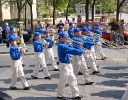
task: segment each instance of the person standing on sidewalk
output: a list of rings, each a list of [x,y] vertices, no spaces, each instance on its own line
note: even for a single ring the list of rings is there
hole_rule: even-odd
[[[113,18],[113,22],[109,23],[110,28],[111,27],[110,40],[110,41],[115,43],[118,44],[118,37],[119,33],[118,35],[119,29],[119,25],[115,18]]]
[[[8,36],[10,33],[10,26],[9,28],[8,23],[5,23],[5,34],[7,42],[6,45],[8,49],[10,45],[8,40]]]
[[[124,35],[124,31],[125,29],[124,24],[124,20],[121,20],[120,23],[119,32],[120,34],[119,35],[122,45],[123,47],[124,45],[124,40],[125,42]]]
[[[0,27],[0,41],[2,45],[3,43],[3,39],[2,32],[3,30],[1,26]]]

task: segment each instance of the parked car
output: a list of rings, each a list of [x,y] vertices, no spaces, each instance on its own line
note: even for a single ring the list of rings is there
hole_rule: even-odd
[[[106,33],[102,35],[102,38],[109,40],[110,40],[110,32],[112,32],[108,30],[108,24],[107,24],[103,22],[81,22],[83,23],[78,23],[77,26],[81,28],[89,26],[93,28],[95,27],[93,26],[97,23],[101,24],[100,25],[100,29],[105,30],[106,30]],[[128,41],[128,28],[127,26],[124,32],[125,36],[125,41]],[[93,31],[93,30],[92,29],[92,31]]]
[[[24,27],[23,32],[23,37],[25,42],[28,42],[32,36],[33,32],[32,33],[31,29],[25,29]],[[5,29],[5,22],[1,22],[0,25],[3,29],[2,36],[4,40],[5,43],[7,39],[6,40]],[[12,26],[17,27],[16,24],[13,24],[9,23],[9,26]]]

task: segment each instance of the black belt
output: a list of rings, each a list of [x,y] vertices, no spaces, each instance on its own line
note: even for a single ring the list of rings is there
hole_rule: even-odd
[[[110,30],[113,31],[118,31],[116,30]]]
[[[20,60],[18,59],[12,59],[15,60]]]
[[[70,64],[70,62],[60,62],[63,63]]]

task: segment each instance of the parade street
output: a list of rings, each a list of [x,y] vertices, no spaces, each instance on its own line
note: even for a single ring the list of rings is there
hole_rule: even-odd
[[[97,62],[98,60],[99,69],[100,73],[97,75],[91,75],[92,79],[93,79],[94,83],[93,85],[84,85],[85,83],[83,75],[78,75],[77,77],[80,94],[84,97],[80,100],[120,100],[122,97],[127,87],[128,83],[128,60],[127,62],[128,54],[128,48],[122,48],[121,50],[125,51],[125,53],[118,52],[117,50],[113,50],[108,48],[103,48],[105,54],[108,58],[112,58],[112,59],[117,62],[112,62],[110,59],[105,61],[104,60],[100,60],[99,56]],[[31,86],[31,90],[22,90],[22,85],[20,79],[18,78],[16,86],[19,90],[9,90],[11,79],[12,74],[10,57],[9,53],[9,49],[4,45],[0,45],[0,90],[8,94],[15,100],[56,100],[57,92],[57,87],[59,80],[59,71],[53,71],[53,67],[49,65],[48,64],[48,69],[52,79],[48,80],[44,79],[44,75],[43,72],[39,72],[39,76],[38,74],[39,79],[32,79],[31,77],[35,63],[35,58],[33,48],[33,44],[31,43],[27,43],[26,45],[29,51],[27,52],[23,58],[24,64],[25,64],[24,71],[27,80],[29,85]],[[69,86],[70,85],[66,85],[64,95],[71,100],[71,90]],[[55,48],[54,46],[54,50],[55,58],[57,55],[56,46]],[[127,45],[124,46],[127,47]]]

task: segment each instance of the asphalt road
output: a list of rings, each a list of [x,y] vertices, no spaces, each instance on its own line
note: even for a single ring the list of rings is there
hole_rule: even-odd
[[[107,49],[109,48],[104,48],[104,51],[107,57],[111,58],[120,64],[118,64],[118,65],[109,60],[106,61],[100,60],[99,56],[98,58],[99,60],[98,61],[100,74],[96,75],[91,75],[91,76],[95,83],[94,84],[94,85],[89,86],[85,86],[84,83],[84,77],[81,75],[77,76],[79,89],[80,90],[80,94],[84,96],[81,100],[120,100],[127,87],[128,83],[128,64],[127,60],[128,50],[127,48],[121,49],[125,51],[125,53],[121,53],[115,50]],[[33,71],[33,68],[35,64],[35,59],[33,49],[33,47],[31,43],[27,43],[27,46],[29,50],[23,58],[24,62],[26,66],[24,68],[25,75],[30,86],[31,86],[31,90],[28,91],[22,90],[22,85],[19,78],[18,79],[16,86],[17,86],[18,90],[11,90],[9,89],[11,80],[11,76],[12,74],[10,66],[11,62],[10,63],[9,49],[5,47],[7,46],[1,45],[0,46],[0,90],[8,94],[13,97],[14,100],[56,100],[57,90],[57,85],[59,81],[59,72],[57,72],[53,71],[53,67],[49,65],[48,68],[52,78],[52,80],[45,80],[44,77],[43,72],[39,72],[39,79],[35,80],[31,78],[31,75]],[[71,97],[71,91],[69,85],[66,85],[65,90],[65,96],[69,98]],[[56,47],[54,49],[55,56],[57,56]],[[124,46],[127,47],[127,45]]]

